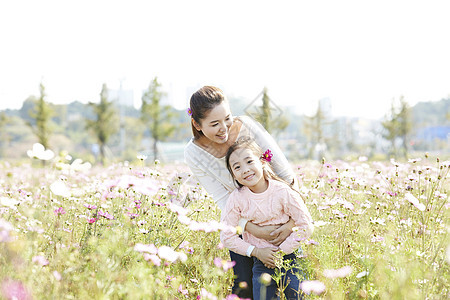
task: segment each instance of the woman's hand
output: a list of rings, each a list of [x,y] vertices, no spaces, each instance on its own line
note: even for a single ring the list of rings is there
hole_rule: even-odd
[[[275,262],[277,258],[276,253],[278,250],[271,248],[254,248],[251,255],[256,257],[268,268],[275,268],[276,266]]]
[[[276,246],[278,246],[292,233],[292,229],[295,225],[294,221],[291,218],[287,223],[280,225],[271,225],[261,226],[248,222],[246,223],[245,230],[252,234],[254,236],[258,238],[264,239]]]
[[[260,226],[250,222],[246,222],[245,230],[252,234],[255,237],[269,241],[274,239],[274,236],[271,235],[272,232],[278,229],[281,225],[272,225]]]
[[[271,232],[270,235],[273,238],[267,241],[276,246],[278,246],[283,242],[285,241],[288,236],[292,233],[292,229],[295,225],[294,221],[290,218],[288,222],[282,225],[278,228]]]

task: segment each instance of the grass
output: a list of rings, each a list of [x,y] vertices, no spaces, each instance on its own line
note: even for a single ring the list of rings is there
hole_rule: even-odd
[[[212,200],[190,175],[188,168],[183,165],[144,164],[145,161],[79,169],[62,160],[42,165],[36,162],[13,166],[6,162],[0,162],[0,285],[2,298],[36,299],[231,299],[232,271],[223,262],[229,261],[228,251],[221,246],[218,233],[222,228],[218,222],[220,213]],[[294,167],[302,186],[302,193],[315,222],[315,233],[303,246],[306,282],[320,282],[325,289],[305,289],[312,299],[448,299],[450,295],[448,220],[449,163],[425,158],[402,163],[396,162],[335,161],[322,163],[306,161]]]

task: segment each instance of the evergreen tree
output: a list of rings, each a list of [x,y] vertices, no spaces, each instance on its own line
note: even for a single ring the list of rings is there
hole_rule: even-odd
[[[407,102],[405,101],[403,96],[401,96],[398,105],[396,104],[395,99],[392,100],[390,112],[389,113],[382,122],[382,126],[384,129],[383,137],[391,143],[391,148],[388,154],[397,157],[398,155],[398,146],[397,144],[400,140],[402,152],[403,157],[407,158],[408,148],[408,139],[412,129],[411,114],[411,110]]]
[[[281,114],[275,117],[272,114],[272,110],[275,110],[271,106],[271,100],[268,95],[267,88],[265,87],[262,92],[262,106],[258,107],[257,112],[252,114],[255,119],[271,134],[275,135],[283,131],[289,124],[289,120],[285,116]]]
[[[332,123],[324,111],[321,105],[321,101],[319,101],[316,112],[313,116],[306,116],[305,119],[303,130],[309,141],[309,158],[322,159],[327,148],[327,143],[329,142],[329,138],[325,134],[325,127]]]
[[[31,128],[34,135],[38,138],[38,142],[44,146],[45,148],[49,148],[49,139],[52,133],[51,125],[50,121],[53,114],[53,111],[50,106],[45,100],[46,95],[45,92],[45,88],[42,82],[40,84],[40,95],[38,99],[33,101],[35,106],[27,112],[32,121],[26,124]]]
[[[111,136],[118,132],[119,128],[118,123],[117,113],[115,108],[113,102],[108,100],[108,90],[106,84],[103,84],[102,89],[100,95],[100,102],[98,103],[89,102],[89,107],[91,107],[93,111],[95,116],[95,120],[90,119],[86,119],[86,128],[91,130],[94,133],[99,144],[100,155],[102,164],[105,164],[105,154],[106,146]]]
[[[400,106],[397,118],[398,118],[399,128],[399,137],[401,138],[402,142],[402,153],[404,158],[407,158],[408,154],[408,147],[409,137],[412,130],[411,113],[411,109],[408,103],[405,101],[403,95],[400,99]]]
[[[6,114],[5,112],[1,112],[0,115],[0,158],[3,157],[4,157],[5,151],[10,139],[7,133],[6,128],[6,127],[10,121],[10,119]]]
[[[161,106],[161,99],[165,94],[160,90],[161,86],[156,77],[151,81],[147,90],[142,96],[141,119],[145,126],[147,126],[153,139],[153,152],[154,160],[158,159],[158,150],[157,145],[159,141],[163,141],[172,135],[176,127],[170,122],[174,115],[169,105]]]

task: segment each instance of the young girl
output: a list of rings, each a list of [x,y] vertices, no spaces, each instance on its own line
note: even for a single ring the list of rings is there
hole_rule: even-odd
[[[227,169],[225,161],[225,155],[228,149],[239,137],[246,136],[253,138],[260,147],[266,149],[270,148],[274,155],[272,165],[276,174],[290,183],[296,184],[295,175],[289,163],[273,138],[261,125],[248,116],[233,117],[227,100],[223,92],[219,88],[211,86],[204,86],[192,95],[188,112],[191,118],[193,137],[187,144],[184,151],[185,161],[200,183],[212,197],[222,212],[225,207],[227,200],[231,192],[236,189],[231,176]],[[230,251],[231,260],[237,262],[233,268],[235,278],[232,292],[242,298],[252,298],[252,275],[253,259]],[[241,218],[240,225],[243,230],[249,232],[256,237],[264,239],[277,246],[291,234],[294,223],[292,219],[283,224],[260,226]]]
[[[246,138],[240,138],[228,150],[226,158],[227,167],[239,187],[229,197],[225,210],[222,215],[222,222],[231,226],[238,226],[239,219],[243,218],[259,225],[268,225],[284,223],[292,217],[299,231],[294,232],[283,242],[277,247],[263,239],[256,237],[248,232],[243,232],[242,239],[235,233],[228,231],[221,232],[221,240],[226,247],[239,254],[254,257],[253,274],[253,299],[261,299],[261,285],[260,276],[264,273],[273,274],[276,266],[276,254],[280,249],[284,255],[283,260],[289,259],[295,264],[296,257],[295,252],[299,247],[299,239],[310,236],[313,230],[312,219],[308,210],[297,191],[293,190],[289,185],[274,174],[269,164],[272,158],[270,150],[263,153],[261,149],[253,140]],[[299,281],[295,273],[301,272],[296,266],[292,264],[292,269],[288,269],[283,282],[287,279],[285,293],[287,299],[299,299]],[[266,290],[266,296],[262,299],[271,299],[275,296],[276,284],[272,279]]]

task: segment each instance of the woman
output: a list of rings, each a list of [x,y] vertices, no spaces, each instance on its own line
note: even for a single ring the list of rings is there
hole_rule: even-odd
[[[229,147],[240,137],[245,136],[252,138],[263,149],[270,149],[273,154],[272,167],[277,175],[292,184],[296,184],[295,175],[287,160],[277,144],[268,132],[258,123],[247,116],[233,117],[227,100],[224,94],[219,88],[211,86],[204,86],[191,96],[189,112],[191,119],[193,137],[186,146],[184,151],[185,161],[190,168],[193,174],[223,212],[229,196],[236,187],[232,178],[226,166],[225,157]],[[231,260],[236,262],[233,270],[236,277],[233,287],[233,293],[242,298],[252,298],[252,272],[253,260],[250,255],[244,256],[230,251]],[[243,219],[238,222],[241,228],[256,237],[264,239],[276,246],[280,245],[291,233],[294,226],[293,219],[284,224],[267,226],[259,226]]]

